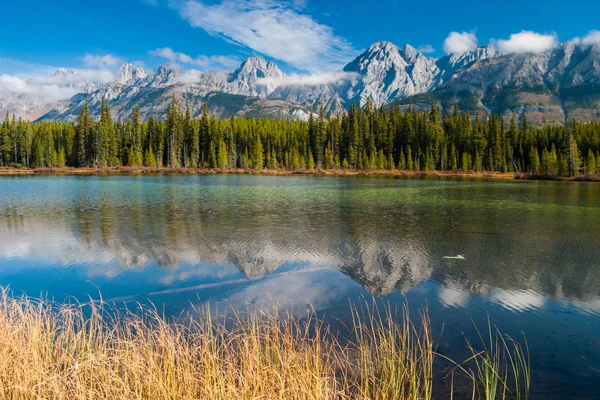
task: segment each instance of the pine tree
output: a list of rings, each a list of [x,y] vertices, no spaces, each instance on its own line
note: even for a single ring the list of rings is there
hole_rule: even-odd
[[[254,169],[259,170],[263,169],[264,163],[263,159],[264,155],[263,146],[259,136],[257,135],[256,135],[253,148],[253,157],[252,161],[253,167]]]
[[[243,169],[247,169],[251,167],[251,162],[250,157],[248,151],[248,149],[246,149],[243,154],[242,157],[242,161],[241,166]]]
[[[596,172],[596,163],[595,156],[592,150],[590,148],[588,151],[588,155],[586,159],[585,168],[586,174],[591,175],[595,174]]]
[[[450,155],[451,161],[451,170],[455,172],[456,171],[458,170],[458,165],[457,154],[456,149],[454,143],[452,143],[451,148],[451,157]]]
[[[218,168],[222,170],[224,170],[228,169],[228,162],[229,160],[227,146],[223,138],[221,138],[219,142],[218,157]]]
[[[558,157],[558,172],[559,176],[567,176],[569,175],[568,156],[563,154],[559,154]]]
[[[551,149],[551,150],[548,154],[546,172],[547,174],[552,175],[558,174],[558,161],[556,149],[556,148],[553,142]]]
[[[57,152],[57,157],[55,165],[57,167],[64,167],[66,164],[66,156],[65,151],[63,147],[60,147],[58,153]]]
[[[581,166],[581,155],[578,148],[577,143],[572,134],[569,134],[569,147],[568,162],[569,176],[575,176],[579,175],[579,173]]]
[[[101,98],[101,113],[99,127],[99,160],[100,167],[105,167],[112,164],[112,143],[114,136],[112,119],[104,97]]]
[[[532,146],[530,149],[529,155],[531,164],[531,173],[534,174],[538,174],[540,171],[540,160],[538,151]]]
[[[172,101],[168,107],[167,112],[166,135],[167,163],[168,167],[180,167],[179,150],[181,135],[181,120],[178,102],[173,95]]]
[[[399,170],[404,171],[407,169],[406,157],[403,150],[401,149],[400,153],[399,158],[398,166],[397,166]]]
[[[334,162],[332,154],[328,146],[325,150],[324,165],[324,169],[333,169],[334,167]]]
[[[482,163],[483,165],[483,160],[481,159],[479,151],[475,151],[475,156],[473,168],[476,172],[483,172],[483,168]],[[471,165],[471,163],[468,164]],[[469,158],[470,160],[470,155]]]
[[[309,152],[309,154],[307,164],[307,168],[310,170],[314,170],[315,168],[315,163],[314,158],[312,152]]]
[[[139,106],[135,106],[133,111],[132,118],[132,122],[131,126],[132,132],[131,148],[132,152],[132,158],[130,161],[130,165],[140,166],[143,165],[142,137],[142,130],[140,122],[140,113]]]
[[[147,167],[157,167],[156,160],[153,150],[151,145],[145,152],[144,157],[144,166]]]
[[[462,172],[469,172],[470,168],[470,164],[468,154],[465,152],[463,152],[461,159],[461,168]]]
[[[348,162],[355,170],[358,166],[359,152],[359,140],[360,142],[359,130],[358,117],[355,105],[351,105],[348,116],[348,121],[350,128],[349,136],[348,155]]]
[[[80,109],[77,119],[76,133],[75,138],[75,158],[77,167],[83,167],[87,166],[87,139],[89,131],[89,126],[88,128],[89,120],[88,118],[89,112],[88,102],[86,97],[85,107]]]
[[[386,164],[387,164],[385,155],[384,154],[383,149],[380,149],[378,152],[377,167],[377,169],[382,170],[386,169]]]
[[[325,111],[323,106],[321,105],[319,112],[318,127],[317,144],[317,148],[315,149],[317,157],[317,165],[320,170],[324,162],[323,159],[323,147],[326,142],[327,138],[327,126],[325,116]],[[331,162],[331,166],[333,166],[333,162]],[[330,157],[333,157],[332,153]]]
[[[292,152],[291,168],[294,170],[296,170],[300,168],[300,164],[299,155],[297,149],[293,149]]]

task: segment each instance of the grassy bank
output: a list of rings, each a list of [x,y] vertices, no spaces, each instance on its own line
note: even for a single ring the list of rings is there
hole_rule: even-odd
[[[54,168],[37,168],[33,169],[2,167],[0,171],[0,175],[42,175],[46,174],[65,175],[89,175],[112,174],[242,174],[282,176],[289,175],[316,175],[339,176],[443,176],[495,178],[504,179],[515,179],[515,173],[483,173],[467,172],[415,171],[393,170],[353,170],[349,169],[327,170],[306,169],[302,170],[285,170],[281,169],[275,170],[264,169],[260,170],[250,169],[230,169],[226,170],[216,169],[175,168],[163,167],[158,168],[146,167],[117,167],[95,168],[74,168],[70,167]]]
[[[342,399],[429,399],[449,396],[462,397],[453,382],[459,375],[465,383],[463,394],[469,398],[492,399],[509,398],[526,399],[529,391],[529,368],[526,353],[521,346],[490,329],[489,337],[468,345],[473,355],[468,361],[437,372],[438,360],[448,365],[448,360],[437,354],[427,314],[422,312],[418,323],[412,323],[405,309],[398,322],[393,322],[391,313],[379,314],[377,310],[354,311],[354,322],[350,328],[354,341],[342,341],[314,316],[300,320],[279,313],[254,311],[234,317],[226,324],[210,317],[167,322],[152,310],[144,309],[134,313],[120,313],[99,304],[64,305],[24,298],[16,299],[3,292],[0,296],[0,399]]]
[[[276,176],[299,175],[344,176],[399,176],[461,177],[474,178],[487,178],[502,179],[580,181],[600,181],[600,174],[590,175],[579,175],[575,177],[567,177],[555,175],[520,173],[478,172],[444,171],[417,171],[395,170],[354,170],[350,169],[322,170],[311,169],[287,170],[280,169],[276,170],[264,169],[260,170],[250,169],[231,169],[223,170],[219,169],[155,167],[125,167],[89,168],[58,167],[52,168],[24,168],[0,167],[0,175],[81,175],[144,174],[242,174]]]

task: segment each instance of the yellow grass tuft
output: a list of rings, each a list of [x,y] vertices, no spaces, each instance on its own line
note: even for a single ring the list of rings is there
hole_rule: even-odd
[[[0,294],[0,399],[341,399],[397,399],[432,399],[435,352],[427,312],[422,312],[420,324],[413,324],[405,308],[399,323],[393,322],[392,313],[387,310],[382,314],[374,307],[363,314],[354,308],[353,341],[342,342],[318,319],[313,316],[299,320],[274,308],[268,312],[252,311],[218,323],[208,312],[200,319],[187,318],[169,322],[152,309],[141,307],[138,312],[118,311],[101,303],[61,304],[27,298],[14,298],[4,289]]]

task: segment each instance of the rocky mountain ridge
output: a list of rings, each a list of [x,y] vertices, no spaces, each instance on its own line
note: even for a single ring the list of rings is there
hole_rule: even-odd
[[[163,65],[152,72],[131,64],[121,65],[112,82],[104,84],[89,82],[83,83],[78,94],[69,99],[50,106],[40,99],[29,106],[13,107],[25,98],[0,94],[0,108],[19,111],[21,115],[45,108],[52,108],[40,119],[53,120],[74,120],[80,107],[88,100],[94,114],[98,114],[100,100],[105,97],[116,119],[127,118],[135,105],[139,105],[143,117],[163,115],[174,95],[183,107],[189,107],[194,115],[199,115],[205,102],[209,104],[211,112],[224,118],[232,115],[306,119],[311,111],[323,105],[329,114],[338,114],[354,103],[364,104],[368,99],[377,107],[396,103],[429,106],[434,99],[446,110],[457,104],[463,110],[473,113],[498,113],[506,119],[525,116],[534,124],[563,124],[571,119],[592,120],[600,117],[600,45],[565,43],[554,49],[538,53],[518,54],[501,54],[491,45],[483,46],[470,53],[449,55],[438,59],[429,57],[410,45],[401,48],[389,42],[377,42],[339,71],[330,75],[336,79],[303,80],[285,73],[274,63],[259,57],[248,58],[234,71],[184,71],[175,66]],[[68,70],[58,70],[59,74],[68,74]]]

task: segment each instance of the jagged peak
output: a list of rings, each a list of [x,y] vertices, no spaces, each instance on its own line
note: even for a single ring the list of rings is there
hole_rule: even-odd
[[[241,64],[241,66],[248,65],[265,65],[268,63],[267,60],[260,56],[253,56],[246,58]]]
[[[372,65],[387,65],[388,67],[394,65],[397,67],[402,68],[406,67],[408,64],[404,59],[398,46],[390,42],[385,41],[381,41],[373,44],[364,52],[344,68],[345,71],[350,72],[364,73]]]
[[[139,79],[143,79],[147,77],[147,71],[143,68],[131,63],[125,63],[120,66],[117,71],[115,78],[116,82],[123,84]]]
[[[268,61],[264,58],[259,56],[252,56],[243,61],[240,66],[236,71],[236,73],[240,71],[266,70],[280,71],[279,67],[274,62]]]
[[[258,78],[277,77],[281,77],[285,75],[275,63],[268,61],[262,57],[256,56],[252,56],[243,61],[239,68],[232,73],[229,78],[229,82],[240,79],[245,81],[250,79],[251,80]]]
[[[159,66],[154,70],[155,74],[162,74],[176,71],[180,71],[180,67],[176,65],[169,63],[165,63]]]
[[[71,74],[75,74],[75,71],[72,70],[67,68],[59,68],[54,72],[53,76],[64,75]]]
[[[380,41],[374,43],[368,48],[367,52],[376,52],[381,50],[388,51],[393,51],[393,50],[397,51],[399,50],[398,46],[391,42],[387,41]]]
[[[402,53],[403,57],[407,62],[412,63],[421,56],[423,56],[423,55],[418,49],[414,47],[409,44],[405,44],[404,49],[403,47]]]
[[[120,65],[117,71],[134,70],[141,70],[145,71],[145,69],[144,68],[134,64],[130,63],[125,63],[121,65]]]
[[[476,49],[470,52],[462,53],[458,54],[451,54],[439,60],[443,64],[447,64],[453,67],[459,67],[464,66],[474,61],[487,59],[496,57],[499,53],[495,46],[489,44],[477,47]]]

